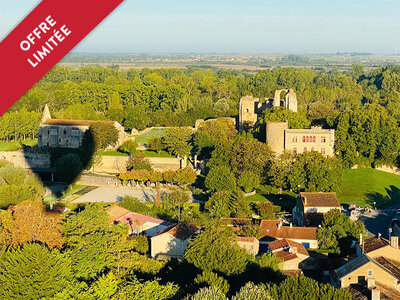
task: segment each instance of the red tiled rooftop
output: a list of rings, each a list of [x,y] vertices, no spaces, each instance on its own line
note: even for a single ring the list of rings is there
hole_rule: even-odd
[[[166,233],[171,235],[183,241],[187,239],[200,229],[200,227],[194,225],[186,222],[183,222],[178,224],[172,225],[155,235],[156,236],[158,236]]]
[[[283,250],[279,251],[276,250],[288,248],[287,249],[291,248],[296,247],[297,251],[297,253],[309,256],[309,254],[308,252],[302,244],[290,240],[284,239],[280,240],[279,240],[272,242],[271,241],[268,245],[270,249],[274,252],[274,251],[278,251],[276,253],[283,252],[290,252],[287,250]]]
[[[332,192],[333,193],[325,193],[317,192],[311,193],[302,192],[300,195],[304,204],[304,207],[335,207],[340,208],[340,206],[336,193]]]
[[[114,205],[115,206],[110,206],[107,210],[110,219],[110,223],[118,223],[116,222],[124,223],[130,226],[131,230],[135,230],[137,227],[141,226],[147,222],[161,225],[168,226],[174,225],[174,223],[166,221],[156,218],[132,212],[120,206]]]
[[[106,208],[110,221],[110,223],[112,223],[116,221],[120,218],[129,213],[130,213],[130,211],[120,206],[116,205],[113,205]]]
[[[261,233],[264,237],[268,237],[274,239],[284,239],[282,238],[291,239],[295,239],[316,240],[317,238],[316,234],[317,228],[315,227],[299,227],[281,226],[278,228],[280,221],[278,220],[262,220],[260,224]]]
[[[255,237],[248,237],[238,236],[237,239],[238,242],[245,242],[252,243],[257,240]]]

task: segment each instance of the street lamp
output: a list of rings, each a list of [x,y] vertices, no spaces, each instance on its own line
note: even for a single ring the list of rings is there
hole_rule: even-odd
[[[376,202],[374,200],[374,210],[376,210]]]

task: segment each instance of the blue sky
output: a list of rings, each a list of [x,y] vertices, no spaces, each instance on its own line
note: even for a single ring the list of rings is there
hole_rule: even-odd
[[[394,0],[230,0],[126,0],[123,4],[83,41],[74,51],[79,52],[169,53],[292,53],[296,54],[309,53],[357,52],[400,53],[400,0]],[[36,0],[0,0],[0,38],[3,39],[33,8],[40,1]]]

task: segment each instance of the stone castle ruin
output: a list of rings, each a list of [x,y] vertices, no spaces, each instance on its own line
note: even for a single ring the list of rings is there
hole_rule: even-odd
[[[277,107],[284,107],[297,113],[297,98],[296,94],[293,89],[283,89],[281,90],[276,90],[273,99],[267,98],[263,101],[260,101],[260,99],[249,95],[245,96],[240,99],[239,116],[239,127],[240,129],[252,127],[255,125],[258,119],[266,108]]]

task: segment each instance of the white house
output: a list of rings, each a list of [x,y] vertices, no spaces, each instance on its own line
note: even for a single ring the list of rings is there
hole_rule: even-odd
[[[155,258],[159,257],[160,255],[172,257],[182,258],[184,254],[186,248],[190,240],[194,234],[200,232],[200,228],[194,225],[184,222],[177,224],[173,225],[160,232],[151,238],[151,256]]]

